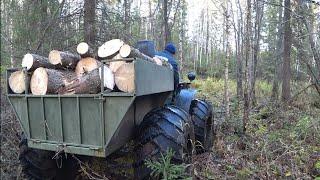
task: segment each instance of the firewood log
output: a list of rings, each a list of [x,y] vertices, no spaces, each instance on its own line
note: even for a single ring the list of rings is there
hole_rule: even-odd
[[[153,57],[153,58],[150,57],[140,52],[139,50],[132,47],[126,44],[122,46],[119,52],[120,55],[124,58],[138,58],[151,62],[156,63],[158,65],[162,66],[162,65],[166,66],[168,65],[161,60],[161,59]]]
[[[22,93],[27,89],[25,88],[29,88],[28,83],[26,86],[26,81],[29,82],[30,78],[30,77],[27,73],[23,73],[25,72],[21,70],[20,71],[16,71],[11,74],[10,73],[9,81],[8,79],[9,86],[13,93],[18,93],[18,94]]]
[[[155,62],[152,58],[140,52],[139,50],[132,47],[128,45],[123,45],[120,49],[119,54],[124,58],[140,58],[147,61],[154,62]]]
[[[33,71],[38,68],[40,67],[51,68],[51,69],[56,68],[54,65],[49,62],[48,58],[39,55],[33,54],[28,53],[23,57],[21,66],[27,68],[28,71]]]
[[[41,67],[35,70],[32,75],[30,83],[30,87],[32,94],[36,95],[55,94],[59,93],[66,85],[69,81],[71,81],[76,78],[76,76],[74,72],[70,71],[60,70],[48,69]]]
[[[116,53],[120,50],[121,46],[125,43],[122,40],[118,39],[115,39],[108,41],[103,44],[103,45],[98,48],[98,57],[103,58],[112,58],[112,56],[116,55]]]
[[[78,62],[81,58],[79,55],[68,52],[59,51],[55,50],[52,50],[49,54],[49,62],[54,65],[59,65],[66,68],[70,69],[74,69],[76,66]]]
[[[125,61],[112,61],[111,63],[110,61],[110,66],[109,66],[112,72],[115,73],[120,66],[126,63]],[[120,54],[117,54],[116,56],[111,59],[122,59],[123,57],[122,58]]]
[[[99,69],[96,69],[87,73],[82,76],[78,77],[75,79],[66,83],[65,87],[60,89],[60,93],[63,94],[95,94],[101,91],[101,80],[99,74]]]
[[[85,42],[82,42],[78,44],[77,49],[78,54],[83,58],[90,57],[95,58],[94,52],[92,48]]]
[[[98,68],[98,67],[102,65],[102,63],[101,62],[96,60],[96,59],[89,57],[85,58],[84,58],[79,61],[75,69],[75,71],[77,75],[77,76],[81,76],[83,74],[91,71]]]
[[[60,93],[65,94],[95,94],[101,91],[101,80],[102,82],[101,71],[102,67],[101,67],[88,72],[87,72],[81,76],[79,76],[75,79],[67,82],[65,86],[65,88],[61,88]],[[103,81],[104,79],[103,86],[111,90],[113,90],[113,89],[115,85],[114,80],[114,76],[110,69],[106,66],[104,66],[103,70],[104,74]]]
[[[100,70],[98,71],[101,71],[102,65],[102,63],[93,58],[89,57],[81,59],[77,65],[75,72],[78,77],[82,76],[100,67]],[[104,66],[104,87],[113,90],[115,84],[114,83],[114,76],[110,68],[105,65]]]
[[[125,63],[119,67],[115,73],[115,84],[117,85],[118,89],[124,92],[133,93],[135,90],[135,85],[134,81],[135,77],[134,72],[134,63]]]

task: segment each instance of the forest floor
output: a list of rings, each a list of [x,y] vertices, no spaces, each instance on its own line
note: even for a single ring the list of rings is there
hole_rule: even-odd
[[[192,85],[199,89],[200,95],[210,101],[214,104],[215,126],[216,134],[213,151],[209,153],[205,153],[197,155],[193,158],[194,176],[200,179],[295,179],[309,179],[320,178],[320,98],[311,87],[302,92],[299,92],[298,86],[293,85],[294,93],[294,98],[286,107],[280,103],[271,102],[269,98],[271,94],[271,85],[264,81],[258,81],[256,91],[257,101],[257,105],[253,107],[251,111],[246,133],[242,133],[242,110],[236,106],[236,84],[232,81],[229,82],[231,98],[231,114],[229,119],[225,119],[223,104],[224,84],[223,80],[208,78],[207,79],[197,80]],[[9,104],[4,94],[3,87],[1,85],[1,141],[0,158],[1,162],[0,166],[2,179],[21,179],[21,167],[19,166],[18,153],[19,135],[21,131],[19,125]]]
[[[196,176],[206,179],[315,179],[320,178],[320,98],[311,87],[301,91],[298,87],[304,86],[294,84],[292,88],[293,89],[293,99],[286,105],[279,103],[270,101],[272,85],[264,81],[258,81],[256,89],[257,104],[252,109],[247,127],[246,133],[242,133],[242,110],[236,106],[236,84],[233,80],[229,82],[231,97],[231,102],[230,104],[231,114],[229,119],[221,118],[221,110],[223,106],[224,82],[223,80],[208,78],[204,80],[199,80],[194,83],[195,87],[200,89],[200,94],[215,104],[215,120],[216,134],[213,152],[199,155],[195,159],[194,163]]]

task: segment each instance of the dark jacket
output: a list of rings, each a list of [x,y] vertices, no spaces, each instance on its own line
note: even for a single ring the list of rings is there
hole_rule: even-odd
[[[161,56],[167,58],[169,62],[172,66],[174,71],[174,83],[175,89],[176,89],[179,82],[179,69],[178,64],[172,54],[166,50],[164,50],[160,52],[155,53],[157,54],[155,55]]]

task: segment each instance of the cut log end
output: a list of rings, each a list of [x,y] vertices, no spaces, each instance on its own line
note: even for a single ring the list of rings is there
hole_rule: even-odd
[[[113,56],[113,55],[119,51],[121,47],[124,43],[122,40],[118,39],[114,39],[109,41],[108,41],[98,48],[98,56],[101,58],[105,58]]]
[[[60,53],[60,51],[55,50],[51,50],[53,51],[50,51],[49,56],[49,62],[54,65],[61,64],[62,64]]]
[[[131,52],[131,47],[128,45],[127,44],[123,45],[120,49],[119,53],[121,56],[121,57],[125,58],[129,56]]]
[[[22,60],[22,65],[21,63],[22,67],[27,68],[28,71],[33,65],[34,60],[32,55],[28,53],[29,54],[24,55],[23,59]]]
[[[89,50],[89,45],[87,43],[83,42],[82,42],[78,44],[77,48],[77,52],[81,55],[82,55],[86,54]]]
[[[121,65],[115,73],[115,83],[119,89],[120,90],[124,92],[133,93],[135,90],[135,86],[134,81],[135,77],[134,76],[134,64],[132,63],[124,63],[126,64]]]
[[[45,68],[40,67],[35,70],[32,76],[30,83],[30,87],[32,94],[37,95],[45,95],[47,91],[48,83],[48,76],[47,72]]]
[[[82,76],[83,74],[91,71],[98,68],[99,65],[98,64],[96,59],[89,57],[85,58],[84,58],[79,61],[76,67],[75,71],[77,76]]]
[[[17,93],[19,94],[24,92],[26,88],[25,83],[25,75],[23,71],[18,71],[14,72],[10,75],[9,80],[9,86],[12,91],[12,92]]]

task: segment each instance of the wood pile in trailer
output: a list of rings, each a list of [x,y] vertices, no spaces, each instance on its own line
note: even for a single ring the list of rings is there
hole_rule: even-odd
[[[160,66],[166,66],[169,64],[158,58],[153,58],[146,55],[119,39],[113,39],[106,42],[99,47],[97,52],[85,42],[79,43],[76,50],[76,53],[66,51],[54,50],[50,51],[48,57],[46,57],[35,54],[28,53],[23,57],[21,65],[23,70],[18,70],[11,73],[8,79],[8,83],[10,88],[13,93],[23,93],[27,90],[34,95],[59,94],[95,94],[100,93],[103,85],[103,90],[110,91],[120,91],[130,93],[135,92],[135,81],[134,64],[130,61],[126,61],[125,58],[137,58],[154,63]],[[100,61],[106,59],[113,60],[105,64]]]

